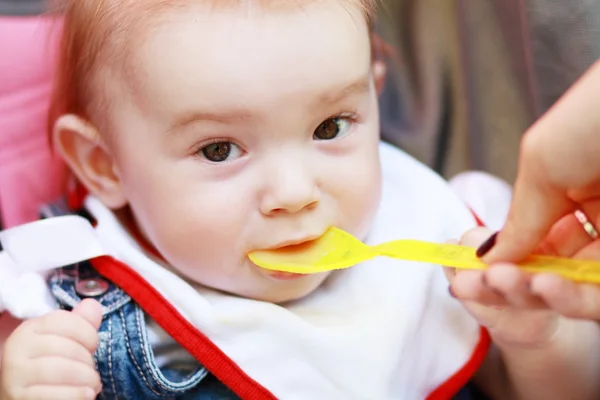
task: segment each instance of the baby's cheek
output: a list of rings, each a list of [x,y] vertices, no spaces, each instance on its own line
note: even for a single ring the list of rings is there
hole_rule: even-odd
[[[225,260],[235,259],[234,251],[236,236],[234,232],[228,230],[226,221],[218,216],[207,214],[196,215],[190,212],[175,216],[168,216],[168,220],[157,229],[157,247],[173,266],[184,269],[190,273],[203,266],[222,265]]]
[[[346,205],[345,206],[347,215],[351,215],[353,219],[353,233],[359,236],[365,235],[371,225],[379,206],[381,198],[381,191],[382,187],[381,178],[377,168],[372,167],[372,171],[364,175],[361,181],[354,180],[353,185],[353,193],[345,198]]]

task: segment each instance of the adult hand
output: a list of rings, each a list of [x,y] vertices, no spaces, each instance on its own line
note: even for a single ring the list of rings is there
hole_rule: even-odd
[[[517,262],[528,255],[541,249],[545,253],[551,253],[569,257],[600,260],[600,244],[595,227],[600,224],[600,109],[600,62],[597,62],[525,135],[522,142],[517,179],[515,184],[514,195],[507,221],[503,229],[480,247],[478,254],[488,263]],[[573,317],[600,319],[600,286],[573,283],[550,274],[541,274],[530,281],[532,292],[548,302],[550,306],[565,315]],[[580,209],[587,217],[588,223],[582,223],[574,213]]]

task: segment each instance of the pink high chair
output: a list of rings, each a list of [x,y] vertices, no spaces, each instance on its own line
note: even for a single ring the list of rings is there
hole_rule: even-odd
[[[62,192],[66,169],[57,156],[51,153],[47,135],[46,118],[53,74],[53,66],[60,30],[56,19],[48,16],[8,17],[0,16],[0,215],[3,229],[39,218],[38,211],[41,204],[57,198]],[[20,322],[7,315],[1,315],[0,320],[0,352],[5,338]]]

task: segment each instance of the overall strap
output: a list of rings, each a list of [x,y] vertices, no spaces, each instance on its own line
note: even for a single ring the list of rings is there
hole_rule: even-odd
[[[136,272],[126,265],[111,257],[105,256],[90,260],[96,271],[119,287],[126,293],[159,325],[176,341],[223,383],[241,398],[251,400],[275,400],[275,396],[250,377],[233,361],[225,354],[201,332],[191,324],[155,289]]]

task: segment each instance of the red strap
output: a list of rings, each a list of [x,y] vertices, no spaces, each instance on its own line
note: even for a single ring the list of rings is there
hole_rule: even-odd
[[[88,194],[87,189],[80,183],[76,180],[72,180],[69,184],[69,189],[67,190],[67,194],[66,199],[68,207],[72,210],[79,210],[83,208],[85,199]]]
[[[473,210],[469,208],[469,209],[475,220],[478,227],[485,227],[485,224]]]
[[[491,343],[491,338],[486,328],[482,327],[480,329],[480,338],[478,343],[468,362],[459,370],[441,385],[428,395],[427,400],[448,400],[454,397],[459,392],[461,388],[465,387],[478,370],[486,357]]]
[[[265,400],[276,399],[276,397],[250,377],[201,332],[192,325],[154,288],[143,278],[128,266],[108,256],[104,256],[89,260],[98,272],[123,290],[160,326],[178,343],[184,348],[224,384],[241,398],[251,400]]]

